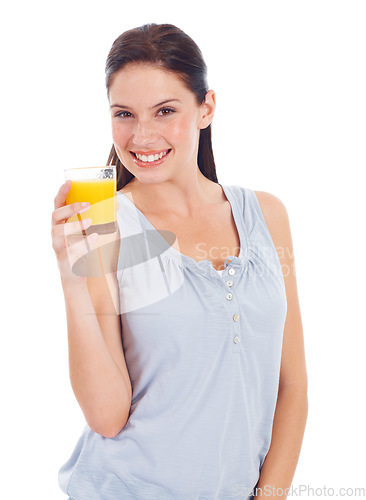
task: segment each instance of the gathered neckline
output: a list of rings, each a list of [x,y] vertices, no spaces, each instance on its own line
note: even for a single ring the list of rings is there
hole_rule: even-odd
[[[162,251],[161,256],[165,256],[170,258],[183,267],[187,266],[197,268],[205,273],[211,270],[217,274],[222,274],[213,265],[211,259],[205,259],[197,261],[193,258],[182,253],[172,247],[149,220],[124,193],[117,191],[117,195],[128,202],[131,206],[135,208],[136,212],[144,225],[149,227],[151,230],[146,232],[146,238],[152,240],[151,234],[154,234],[153,243],[159,246]],[[240,245],[239,256],[230,255],[226,258],[224,263],[225,269],[220,271],[225,271],[228,265],[233,266],[238,266],[242,265],[248,253],[248,240],[241,217],[240,217],[236,201],[229,187],[218,183],[222,189],[226,198],[230,205],[235,226],[239,237]]]

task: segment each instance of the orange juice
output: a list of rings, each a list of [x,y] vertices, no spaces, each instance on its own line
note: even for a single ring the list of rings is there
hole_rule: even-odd
[[[95,232],[102,234],[113,232],[116,230],[116,179],[106,178],[103,179],[73,180],[71,188],[66,199],[66,204],[70,204],[76,202],[89,202],[91,205],[88,211],[81,214],[72,216],[67,222],[73,222],[80,219],[90,218],[93,224],[86,231],[87,234]]]

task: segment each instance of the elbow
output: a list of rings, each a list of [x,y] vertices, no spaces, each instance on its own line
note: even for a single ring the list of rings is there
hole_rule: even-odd
[[[114,438],[120,433],[127,423],[129,418],[129,412],[121,418],[112,421],[105,421],[101,422],[101,421],[88,424],[92,431],[106,438]]]
[[[125,424],[121,427],[121,426],[116,427],[118,428],[106,428],[99,431],[99,433],[98,430],[93,431],[95,432],[106,438],[110,438],[110,439],[115,437],[121,432],[125,425]]]

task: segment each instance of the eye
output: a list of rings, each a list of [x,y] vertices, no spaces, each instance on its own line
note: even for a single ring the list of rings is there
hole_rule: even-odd
[[[171,114],[175,112],[175,110],[171,108],[167,107],[163,108],[162,108],[158,111],[158,115],[162,116],[166,116]],[[114,115],[115,117],[124,118],[129,118],[133,116],[130,112],[126,111],[120,111]]]
[[[158,111],[158,115],[160,113],[162,113],[161,116],[165,116],[171,114],[175,112],[175,110],[171,108],[162,108]]]
[[[116,112],[115,117],[127,118],[133,115],[130,112],[126,111],[122,111],[117,113]]]

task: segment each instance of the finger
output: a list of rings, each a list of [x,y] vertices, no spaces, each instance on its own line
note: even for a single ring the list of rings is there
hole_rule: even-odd
[[[66,197],[69,192],[71,188],[72,182],[71,180],[67,180],[60,188],[55,198],[54,199],[54,207],[55,209],[65,205],[66,199]]]
[[[76,202],[71,204],[59,207],[53,211],[52,216],[52,224],[58,224],[63,223],[74,215],[79,213],[83,213],[90,209],[90,202]]]
[[[71,222],[66,223],[62,225],[58,224],[54,226],[54,230],[57,237],[66,237],[73,234],[77,233],[88,228],[92,225],[92,221],[90,218],[86,218],[79,221]]]

